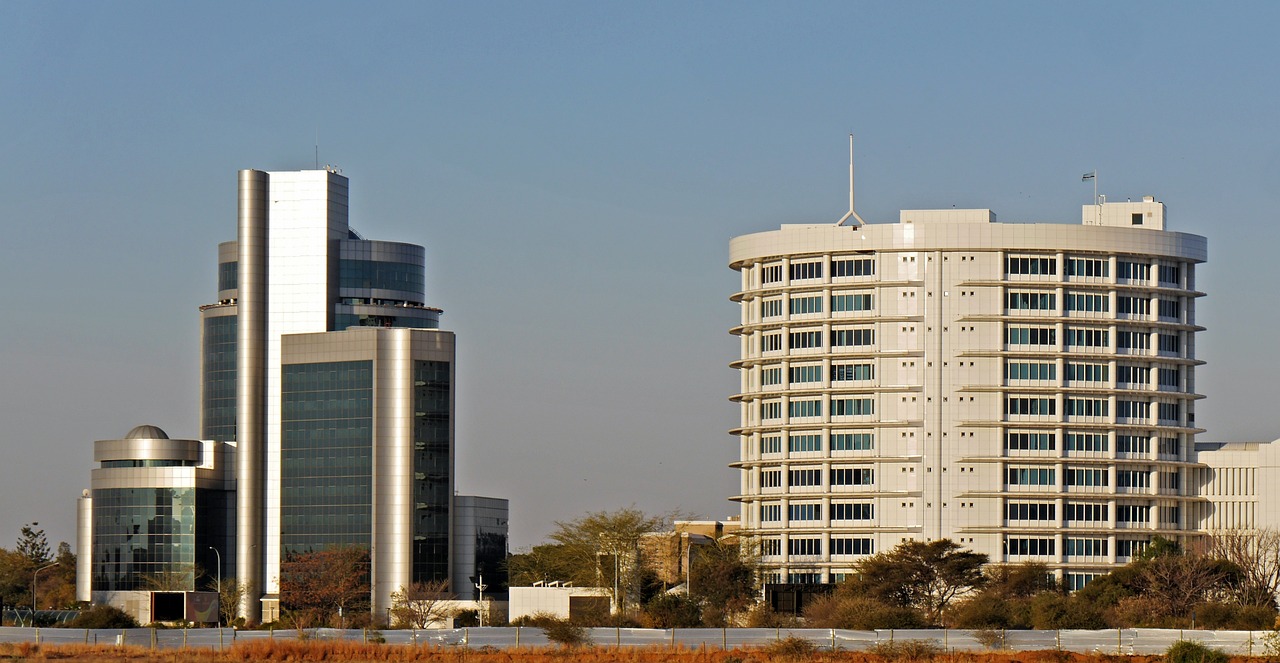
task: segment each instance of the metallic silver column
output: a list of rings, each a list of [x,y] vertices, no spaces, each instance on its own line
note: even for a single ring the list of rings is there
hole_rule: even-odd
[[[77,527],[76,600],[86,602],[92,601],[92,571],[93,501],[89,490],[84,490],[77,504]]]
[[[264,586],[263,570],[264,544],[264,477],[266,432],[264,412],[265,394],[265,343],[267,327],[268,209],[269,176],[265,171],[241,170],[239,175],[238,232],[238,269],[239,273],[237,359],[237,506],[236,579],[248,586],[239,608],[239,614],[251,623],[261,619],[260,597]]]

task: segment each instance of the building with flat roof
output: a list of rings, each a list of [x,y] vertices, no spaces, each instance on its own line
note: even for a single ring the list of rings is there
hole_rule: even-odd
[[[143,623],[165,619],[186,619],[190,621],[216,621],[216,610],[199,618],[184,595],[200,590],[223,569],[219,563],[233,564],[235,446],[219,441],[172,439],[157,426],[144,425],[133,428],[121,439],[95,441],[93,458],[99,466],[91,471],[91,488],[80,498],[78,506],[77,600],[120,607]],[[178,602],[168,615],[156,613],[154,593],[165,593]]]
[[[370,550],[371,604],[376,615],[390,607],[391,593],[414,582],[449,579],[454,431],[454,334],[438,329],[441,310],[425,305],[425,250],[419,245],[365,239],[348,227],[348,179],[332,169],[294,172],[239,171],[238,239],[219,245],[217,302],[202,307],[201,432],[206,438],[236,441],[238,452],[236,578],[252,587],[239,612],[251,621],[273,621],[278,618],[281,562],[288,556],[333,545],[356,545]]]
[[[740,425],[731,431],[739,441],[741,535],[757,539],[767,583],[823,583],[841,580],[863,558],[909,540],[951,539],[998,562],[1039,561],[1076,585],[1129,560],[1158,535],[1183,542],[1197,533],[1191,506],[1200,501],[1188,474],[1200,467],[1195,460],[1196,346],[1196,267],[1208,257],[1205,237],[1167,230],[1165,205],[1155,200],[1084,205],[1080,223],[998,223],[990,210],[903,210],[897,223],[841,224],[854,215],[852,208],[840,224],[791,225],[731,240],[729,266],[740,274],[738,341]]]

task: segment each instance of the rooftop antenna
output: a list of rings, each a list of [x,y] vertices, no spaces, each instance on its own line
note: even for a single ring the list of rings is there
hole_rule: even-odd
[[[866,225],[864,220],[855,212],[854,161],[853,134],[849,133],[849,210],[836,224],[838,227],[844,225],[851,217],[857,221],[857,225]]]
[[[316,129],[315,150],[315,169],[319,170],[318,145],[318,124]]]

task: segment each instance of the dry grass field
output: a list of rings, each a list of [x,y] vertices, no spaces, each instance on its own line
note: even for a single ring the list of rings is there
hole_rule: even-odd
[[[799,661],[865,663],[1059,663],[1160,663],[1162,656],[1116,656],[1049,651],[1035,652],[941,653],[923,657],[881,656],[866,652],[836,652],[788,651],[782,648],[720,650],[710,649],[623,648],[597,647],[562,648],[558,647],[499,650],[415,647],[326,641],[259,641],[238,644],[223,651],[193,649],[153,650],[141,647],[97,645],[70,645],[0,644],[0,661],[70,661],[89,663],[242,663],[258,661],[303,663],[317,661],[340,663],[421,661],[471,663],[754,663],[777,661]],[[1237,657],[1231,663],[1259,663],[1265,659]]]

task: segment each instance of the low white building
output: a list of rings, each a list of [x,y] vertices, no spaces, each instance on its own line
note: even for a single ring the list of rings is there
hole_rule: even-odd
[[[570,618],[580,613],[608,613],[610,609],[611,595],[609,588],[561,586],[512,587],[509,590],[509,617],[511,621],[541,613],[564,619]]]

